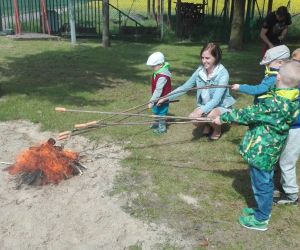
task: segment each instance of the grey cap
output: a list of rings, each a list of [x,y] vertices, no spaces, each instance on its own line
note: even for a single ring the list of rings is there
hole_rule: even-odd
[[[275,60],[282,59],[289,59],[290,57],[290,52],[289,48],[285,45],[282,45],[278,46],[268,49],[265,54],[261,62],[260,61],[260,65],[265,65],[270,63]]]

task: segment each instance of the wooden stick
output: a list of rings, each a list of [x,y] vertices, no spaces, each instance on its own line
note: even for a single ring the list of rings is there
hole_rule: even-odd
[[[74,131],[72,134],[72,136],[79,135],[83,133],[85,133],[95,129],[107,127],[112,126],[134,126],[149,125],[156,121],[144,121],[142,122],[128,122],[122,123],[118,122],[100,123],[98,123],[93,125],[87,126],[81,129],[74,129]],[[190,120],[188,121],[166,121],[166,124],[182,124],[201,123],[207,123],[212,121],[204,120]],[[64,140],[69,139],[71,135],[69,136],[60,137],[58,140]]]
[[[150,118],[163,119],[167,118],[174,119],[195,120],[203,120],[212,121],[210,120],[212,119],[203,117],[204,118],[191,118],[183,116],[170,116],[150,115],[134,113],[117,112],[105,111],[100,111],[86,110],[68,109],[60,107],[56,108],[56,111],[63,112],[68,112],[87,113],[99,114],[114,115],[121,115],[137,117],[146,117]],[[92,126],[95,122],[96,123],[100,121],[91,121],[93,122],[85,123],[85,125],[86,125],[90,123]],[[74,126],[80,128],[81,123]]]
[[[196,87],[195,87],[178,91],[176,91],[167,95],[161,97],[154,101],[154,102],[158,102],[160,100],[164,98],[167,98],[171,96],[179,93],[191,91],[201,89],[221,88],[230,88],[233,86],[227,85],[208,85],[210,86]],[[74,112],[93,113],[98,113],[98,111],[90,111],[86,112],[78,110],[76,111],[72,111],[62,107],[57,107],[54,109],[58,112]],[[88,127],[83,126],[82,128],[76,128],[71,131],[66,135],[62,135],[61,138],[63,140],[68,138],[65,137],[69,137],[70,138],[73,134],[75,132],[82,129],[86,129]],[[149,104],[151,102],[146,102],[146,103],[130,108],[119,113],[125,113],[139,108],[145,106]],[[112,118],[118,115],[117,112],[110,116],[98,121],[99,122],[101,122]],[[119,120],[121,121],[126,119],[131,116],[130,115],[121,119]],[[175,100],[173,101],[168,101],[171,102],[176,102],[179,100]]]
[[[13,163],[9,162],[0,162],[0,164],[9,165],[13,165]]]
[[[154,101],[154,103],[155,103],[162,99],[167,98],[171,96],[179,93],[191,91],[200,89],[204,89],[221,88],[230,88],[233,86],[227,85],[208,85],[210,86],[196,87],[190,88],[173,92],[161,97]],[[144,106],[149,104],[151,102],[147,102],[147,103],[142,104],[119,113],[125,113]],[[74,112],[76,111],[71,111],[71,109],[67,109],[62,107],[57,107],[56,106],[55,111],[60,112]],[[94,113],[96,114],[100,111],[90,111],[88,112],[85,113]],[[109,118],[116,116],[114,115]],[[83,113],[85,112],[83,111],[82,111]],[[76,112],[78,112],[77,110]],[[116,115],[118,115],[117,113]]]
[[[100,114],[112,114],[129,116],[136,117],[143,117],[159,119],[167,119],[165,118],[171,119],[175,119],[188,120],[199,121],[209,122],[213,121],[209,118],[202,117],[200,118],[193,118],[182,116],[167,116],[153,115],[141,114],[133,113],[113,112],[92,111],[91,111],[92,113],[96,112]],[[94,121],[90,122],[82,124],[76,124],[73,126],[77,129],[81,129],[96,125],[102,123],[99,121]],[[76,110],[66,109],[65,112],[80,112],[80,110]],[[86,112],[90,112],[88,111],[83,111]]]

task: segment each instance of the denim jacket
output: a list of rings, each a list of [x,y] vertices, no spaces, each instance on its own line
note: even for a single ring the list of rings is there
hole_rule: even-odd
[[[222,64],[218,64],[215,68],[211,77],[208,79],[205,69],[201,66],[197,69],[189,79],[182,85],[173,91],[168,95],[170,95],[169,100],[173,100],[186,93],[186,92],[182,90],[189,89],[195,87],[202,87],[212,85],[228,85],[229,77],[228,71],[226,69]],[[221,107],[228,108],[232,106],[235,102],[235,100],[230,94],[228,88],[212,88],[207,90],[211,99],[204,105],[201,95],[202,90],[200,89],[197,90],[197,95],[196,104],[199,109],[200,107],[202,111],[207,114],[213,109],[217,107]],[[176,94],[172,94],[179,91],[183,91]]]

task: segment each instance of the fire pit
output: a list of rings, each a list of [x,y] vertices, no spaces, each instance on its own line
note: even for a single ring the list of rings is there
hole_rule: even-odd
[[[52,137],[48,141],[38,146],[31,147],[21,153],[17,158],[16,162],[4,170],[8,171],[12,175],[14,175],[17,183],[17,188],[20,188],[23,184],[34,185],[43,185],[52,183],[56,184],[65,179],[70,178],[75,175],[82,174],[82,170],[87,168],[79,162],[79,154],[70,150],[66,150],[59,146],[55,146],[56,142]]]

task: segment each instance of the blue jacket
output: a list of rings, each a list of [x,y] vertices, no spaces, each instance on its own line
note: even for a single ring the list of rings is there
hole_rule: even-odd
[[[254,103],[257,103],[257,96],[258,96],[269,91],[269,89],[275,86],[276,84],[276,74],[269,74],[271,75],[266,75],[262,81],[262,82],[256,85],[250,85],[244,84],[240,85],[239,91],[242,93],[255,96]],[[299,128],[300,126],[300,115],[299,115],[297,120],[295,121],[291,127],[292,128]],[[299,100],[299,108],[300,106],[300,97]]]
[[[240,85],[239,91],[242,93],[250,95],[257,96],[262,94],[268,92],[270,88],[275,86],[276,82],[276,75],[274,74],[270,75],[268,75],[264,77],[264,78],[260,83],[256,85],[252,85],[244,84]]]
[[[189,79],[182,85],[170,93],[169,99],[173,100],[186,93],[187,92],[176,93],[178,94],[173,94],[173,93],[194,87],[202,87],[212,85],[228,85],[229,80],[229,76],[228,72],[222,64],[218,64],[215,68],[213,73],[209,80],[207,77],[206,70],[201,66],[197,69]],[[201,92],[204,90],[198,89],[197,92],[197,96],[196,103],[197,107],[201,108],[202,111],[207,114],[213,109],[217,107],[221,107],[228,108],[232,106],[235,102],[235,100],[230,94],[228,88],[212,88],[208,90],[210,100],[204,104],[202,99]]]

